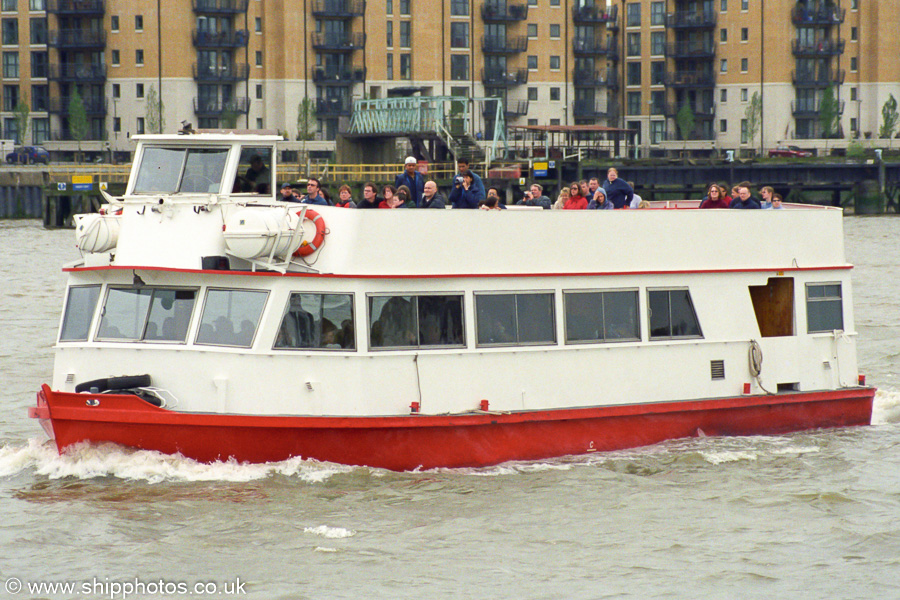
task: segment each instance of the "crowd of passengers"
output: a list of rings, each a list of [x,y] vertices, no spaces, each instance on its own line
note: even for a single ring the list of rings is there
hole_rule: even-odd
[[[505,194],[497,187],[485,188],[482,179],[470,169],[467,159],[457,160],[458,172],[454,177],[449,197],[445,198],[434,181],[425,180],[414,157],[407,157],[403,172],[397,175],[393,184],[384,186],[380,189],[373,183],[364,183],[362,200],[354,200],[350,186],[340,185],[337,198],[331,198],[314,176],[307,180],[305,195],[289,183],[282,184],[280,194],[283,201],[361,209],[372,208],[386,209],[403,208],[439,208],[501,210],[506,208]],[[534,182],[514,204],[547,209],[576,210],[650,208],[650,203],[642,199],[635,191],[633,182],[620,179],[616,168],[610,168],[603,182],[596,178],[574,182],[561,190],[555,201],[549,198],[540,184]],[[752,195],[750,182],[744,181],[732,187],[730,195],[723,186],[717,183],[710,184],[698,208],[782,209],[782,197],[769,186],[760,188],[761,199]]]

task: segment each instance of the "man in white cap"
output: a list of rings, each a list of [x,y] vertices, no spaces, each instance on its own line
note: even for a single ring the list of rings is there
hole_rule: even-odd
[[[397,175],[393,186],[399,189],[402,184],[408,187],[411,193],[412,201],[411,207],[418,207],[421,202],[424,190],[424,177],[417,169],[417,162],[414,157],[410,156],[405,159],[404,172]]]

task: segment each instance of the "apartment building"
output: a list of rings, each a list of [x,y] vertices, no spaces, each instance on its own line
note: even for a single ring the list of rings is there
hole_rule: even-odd
[[[0,0],[3,65],[2,137],[43,144],[52,150],[71,149],[77,136],[85,148],[128,150],[130,134],[177,129],[184,120],[197,128],[229,127],[278,129],[295,139],[304,127],[326,148],[348,125],[354,99],[420,94],[499,98],[508,124],[596,124],[633,129],[642,155],[678,150],[764,149],[783,143],[820,148],[841,143],[822,135],[877,137],[882,107],[891,94],[900,100],[900,4],[875,0],[238,0],[185,0],[164,4],[159,0]],[[823,131],[822,101],[839,111],[833,131]],[[476,128],[490,132],[494,106],[484,102]],[[29,109],[28,129],[22,137],[15,108],[23,102]]]

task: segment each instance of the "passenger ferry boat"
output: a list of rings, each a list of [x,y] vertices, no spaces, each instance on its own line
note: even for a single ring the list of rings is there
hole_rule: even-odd
[[[277,135],[213,132],[190,135],[140,135],[126,194],[110,200],[104,214],[78,216],[76,236],[83,258],[63,269],[69,275],[51,384],[43,386],[29,415],[38,419],[62,452],[75,444],[108,442],[204,460],[275,461],[296,457],[398,470],[475,466],[635,447],[680,437],[763,434],[869,424],[875,390],[858,377],[850,273],[843,249],[842,212],[833,208],[791,206],[781,211],[693,210],[695,203],[667,209],[603,211],[355,210],[281,202],[263,173],[251,189],[242,175],[255,154],[275,173]]]

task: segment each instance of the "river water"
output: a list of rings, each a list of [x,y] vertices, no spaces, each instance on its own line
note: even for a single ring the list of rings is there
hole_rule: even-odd
[[[868,599],[900,597],[900,255],[900,218],[849,217],[845,219],[847,255],[852,264],[860,369],[878,388],[873,426],[768,437],[691,439],[623,452],[480,469],[398,473],[293,460],[271,465],[202,464],[152,453],[95,447],[61,458],[26,412],[40,383],[49,379],[64,282],[59,265],[77,257],[71,231],[45,231],[36,221],[0,222],[0,334],[0,598],[256,598],[268,600],[361,598],[410,599],[477,598],[553,599],[652,598]],[[74,585],[71,594],[37,589],[42,582]]]

